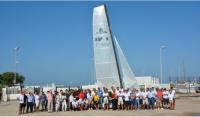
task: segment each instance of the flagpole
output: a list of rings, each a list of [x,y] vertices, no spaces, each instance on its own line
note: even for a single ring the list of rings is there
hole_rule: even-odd
[[[17,52],[19,49],[19,47],[15,47],[14,50],[14,63],[15,67],[14,80],[13,84],[14,82],[14,87],[16,85],[16,81],[17,73]]]

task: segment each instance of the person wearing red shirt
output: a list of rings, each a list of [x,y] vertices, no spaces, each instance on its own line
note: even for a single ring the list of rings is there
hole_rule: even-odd
[[[162,106],[163,94],[161,90],[162,89],[157,89],[156,102],[157,108],[160,109],[162,108]]]
[[[85,95],[82,90],[79,94],[79,100],[80,110],[83,110],[83,107],[84,101],[83,101],[85,97]]]
[[[85,95],[82,90],[79,94],[79,99],[83,99],[82,100],[85,98]]]

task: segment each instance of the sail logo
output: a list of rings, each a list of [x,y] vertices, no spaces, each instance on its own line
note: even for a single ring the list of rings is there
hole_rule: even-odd
[[[106,31],[102,28],[100,27],[98,31],[98,32],[95,33],[97,34],[101,34],[99,35],[105,34],[108,32]]]
[[[99,34],[103,34],[103,28],[99,28]]]
[[[97,37],[96,36],[95,41],[100,41],[104,38],[102,37]]]

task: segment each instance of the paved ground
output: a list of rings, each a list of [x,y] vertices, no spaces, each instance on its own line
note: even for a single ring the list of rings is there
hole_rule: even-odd
[[[37,112],[29,114],[25,114],[25,116],[30,116],[28,115],[35,116],[135,116],[133,115],[142,116],[152,116],[157,115],[155,116],[160,116],[167,115],[165,116],[174,115],[178,116],[181,115],[196,116],[200,116],[200,97],[181,97],[180,99],[176,99],[176,109],[174,110],[148,110],[130,111],[115,111],[109,110],[111,111],[97,110],[80,111],[76,112],[71,111],[63,112],[55,112],[51,113],[43,112]],[[0,104],[0,116],[5,116],[5,115],[9,116],[13,116],[17,115],[18,106],[18,102],[16,101],[11,101],[7,102],[4,102]]]

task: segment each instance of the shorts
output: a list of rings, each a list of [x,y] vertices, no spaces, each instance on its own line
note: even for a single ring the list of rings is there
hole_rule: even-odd
[[[155,100],[152,96],[152,98],[148,98],[149,104],[150,106],[154,106],[155,102]]]
[[[139,103],[142,104],[143,104],[143,100],[141,99],[139,99]]]
[[[94,101],[94,104],[97,105],[98,105],[98,101]]]
[[[118,105],[123,105],[124,103],[122,99],[118,99]]]
[[[169,103],[169,99],[165,99],[164,97],[163,102],[164,105]]]
[[[37,108],[38,106],[39,108],[39,102],[38,101],[35,103]]]
[[[126,101],[124,102],[125,106],[129,106],[130,105],[130,101]]]
[[[103,104],[108,104],[109,102],[107,97],[104,97]]]
[[[143,99],[142,104],[145,105],[145,104],[148,105],[149,103],[148,98],[144,98],[146,99]]]
[[[84,103],[85,102],[81,99],[78,100],[78,101],[80,105],[83,105]]]
[[[169,100],[169,103],[173,103],[173,100]]]
[[[162,100],[158,98],[157,97],[156,102],[157,104],[161,104],[162,102]]]
[[[134,107],[135,103],[135,99],[134,99],[130,101],[131,105],[133,105]]]

